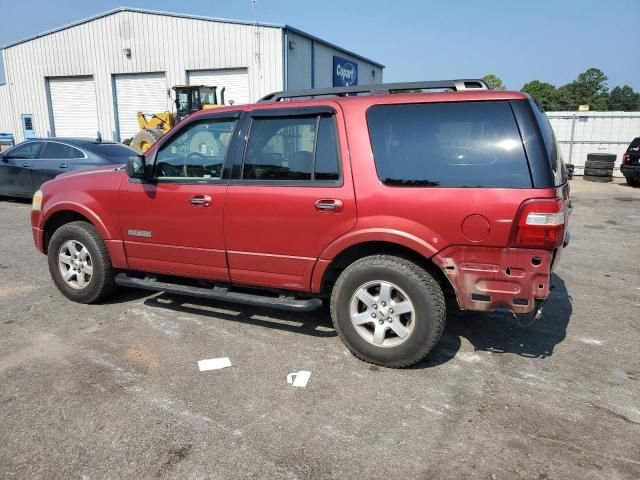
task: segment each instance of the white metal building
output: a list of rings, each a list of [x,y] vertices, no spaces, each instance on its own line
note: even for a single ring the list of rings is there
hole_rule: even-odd
[[[13,133],[17,142],[31,136],[74,136],[95,137],[99,131],[103,138],[119,140],[130,137],[138,130],[136,112],[157,112],[173,110],[172,85],[197,84],[224,86],[226,103],[249,103],[273,91],[358,84],[381,83],[385,66],[286,25],[245,22],[127,8],[120,8],[4,47],[2,51],[7,83],[0,85],[0,131]]]
[[[609,153],[617,156],[613,175],[621,176],[620,167],[622,155],[634,138],[640,136],[640,112],[569,112],[547,112],[563,156],[564,162],[575,166],[575,174],[582,176],[588,153]]]

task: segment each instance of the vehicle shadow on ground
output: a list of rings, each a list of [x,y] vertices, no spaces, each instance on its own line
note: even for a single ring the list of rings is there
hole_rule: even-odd
[[[572,300],[562,279],[555,274],[551,274],[552,290],[541,317],[528,326],[524,325],[525,319],[520,319],[520,325],[510,313],[463,312],[456,309],[450,309],[444,334],[434,351],[424,360],[410,368],[432,368],[443,364],[454,358],[460,349],[463,337],[473,345],[475,351],[488,351],[499,354],[508,353],[531,358],[546,358],[553,354],[555,346],[564,340],[572,312]],[[227,320],[252,325],[318,337],[337,337],[331,322],[329,309],[326,301],[321,309],[313,312],[291,312],[227,303],[214,302],[205,299],[164,293],[149,295],[149,291],[129,289],[120,293],[110,302],[116,303],[148,297],[143,302],[145,306],[174,312]]]
[[[531,358],[545,358],[553,355],[555,346],[564,340],[572,312],[572,299],[567,290],[564,281],[555,274],[551,274],[552,290],[543,310],[542,316],[529,325],[530,320],[522,319],[518,321],[509,313],[495,312],[487,313],[454,311],[449,314],[444,334],[436,349],[423,361],[413,367],[416,368],[427,368],[440,365],[452,359],[460,349],[462,338],[468,339],[476,351],[487,351],[499,354],[508,353]]]
[[[13,203],[18,204],[29,205],[33,202],[31,198],[13,197],[4,196],[0,196],[0,202]]]
[[[160,308],[177,312],[227,320],[317,337],[332,337],[337,335],[332,325],[329,310],[326,304],[319,310],[311,312],[292,312],[227,303],[213,302],[209,300],[163,293],[144,300],[144,304],[149,307]]]

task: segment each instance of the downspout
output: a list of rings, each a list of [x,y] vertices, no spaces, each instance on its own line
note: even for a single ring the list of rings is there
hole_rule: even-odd
[[[288,31],[285,27],[283,30],[283,89],[284,91],[288,90]]]
[[[315,41],[313,38],[311,41],[311,88],[314,89],[315,87]]]
[[[572,157],[575,134],[576,118],[576,113],[573,113],[572,117],[572,121],[570,139],[569,152],[569,156],[568,163],[572,165]]]

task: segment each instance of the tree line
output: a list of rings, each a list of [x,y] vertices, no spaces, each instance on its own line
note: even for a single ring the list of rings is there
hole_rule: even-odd
[[[577,111],[581,105],[588,105],[590,111],[640,111],[640,93],[636,92],[629,85],[617,86],[610,91],[607,84],[608,78],[600,69],[590,68],[584,72],[580,73],[575,80],[565,85],[557,87],[550,83],[537,80],[530,81],[523,86],[521,91],[527,93],[540,102],[546,111]],[[492,89],[505,90],[501,79],[494,74],[488,74],[484,78]]]

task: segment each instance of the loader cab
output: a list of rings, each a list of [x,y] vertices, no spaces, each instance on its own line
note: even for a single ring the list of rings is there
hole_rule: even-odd
[[[220,91],[220,100],[218,97],[218,87],[214,86],[194,85],[179,85],[172,88],[175,92],[176,112],[177,123],[192,113],[193,113],[205,108],[213,108],[224,105],[224,86]]]

